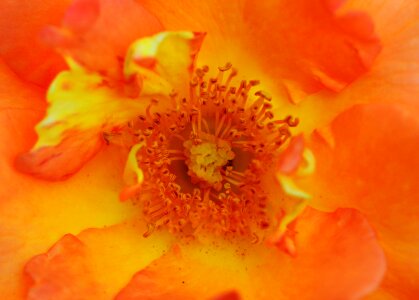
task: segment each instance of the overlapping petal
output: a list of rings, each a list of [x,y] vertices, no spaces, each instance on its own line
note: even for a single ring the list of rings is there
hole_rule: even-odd
[[[70,70],[61,72],[50,86],[47,96],[49,105],[46,116],[37,126],[38,141],[29,153],[21,155],[17,161],[17,167],[22,171],[44,179],[59,180],[67,178],[76,172],[90,159],[98,152],[105,141],[101,133],[106,132],[116,131],[127,122],[145,112],[150,103],[150,96],[163,98],[159,105],[160,109],[173,104],[169,101],[169,95],[175,90],[184,91],[193,68],[196,55],[202,41],[202,35],[188,32],[164,33],[150,37],[141,39],[134,43],[128,52],[124,70],[127,79],[134,79],[121,84],[90,70],[86,69],[69,59]],[[144,65],[144,61],[150,61],[154,63]]]
[[[63,59],[50,47],[44,44],[40,38],[40,34],[43,28],[48,25],[58,25],[71,1],[66,0],[55,1],[28,1],[24,2],[8,1],[1,1],[0,6],[1,15],[0,22],[0,34],[1,38],[0,55],[11,69],[19,76],[24,79],[41,86],[46,87],[57,73],[66,67]]]
[[[309,210],[299,219],[294,230],[297,256],[292,257],[277,249],[238,243],[226,245],[220,239],[212,245],[201,246],[197,243],[186,245],[179,245],[144,269],[137,273],[128,285],[118,295],[117,300],[148,299],[201,299],[210,298],[213,294],[236,289],[241,296],[253,299],[352,299],[360,297],[372,291],[379,283],[385,269],[385,262],[383,254],[370,227],[362,216],[353,210],[342,209],[330,214]],[[350,268],[351,272],[341,272]]]
[[[395,1],[358,1],[354,0],[344,4],[343,11],[361,10],[369,13],[374,23],[382,45],[382,50],[372,65],[369,71],[338,94],[322,92],[308,97],[297,105],[283,105],[277,108],[277,112],[286,111],[300,119],[298,129],[309,134],[316,128],[324,129],[338,114],[356,104],[378,102],[401,103],[418,113],[419,107],[417,100],[419,93],[419,85],[417,80],[419,72],[418,58],[419,48],[419,3],[413,0]]]
[[[343,1],[314,1],[310,10],[304,1],[227,2],[209,1],[202,3],[140,0],[167,28],[206,31],[215,36],[204,52],[205,63],[223,64],[227,60],[246,64],[245,71],[261,74],[261,78],[273,77],[279,87],[275,93],[296,102],[307,92],[329,89],[312,97],[292,108],[288,104],[280,108],[292,113],[296,110],[303,121],[301,131],[309,132],[321,125],[312,143],[318,160],[318,180],[302,181],[313,196],[313,206],[331,211],[339,206],[356,207],[370,219],[389,258],[389,270],[379,295],[392,295],[398,298],[413,298],[419,293],[417,286],[419,263],[415,258],[419,242],[414,224],[419,213],[415,201],[419,196],[415,185],[419,163],[415,159],[418,137],[416,97],[419,93],[417,81],[417,42],[419,6],[415,1],[404,0],[395,14],[392,1],[348,1],[347,10],[336,10]],[[195,56],[185,60],[155,61],[185,48],[168,47],[165,51],[144,52],[135,44],[125,75],[121,58],[134,36],[153,33],[162,28],[158,20],[134,1],[102,1],[79,0],[75,2],[65,17],[62,28],[50,28],[44,36],[64,53],[72,55],[80,64],[97,72],[80,74],[64,73],[57,78],[55,87],[63,94],[70,86],[92,91],[97,102],[72,101],[71,96],[50,109],[51,114],[38,127],[44,134],[31,154],[19,165],[28,172],[44,178],[61,179],[75,172],[98,151],[103,141],[100,131],[112,128],[142,111],[147,104],[131,100],[145,86],[143,79],[151,74],[158,79],[151,89],[167,87],[164,94],[168,94],[172,85],[180,86],[188,81],[171,83],[178,73],[167,68],[177,61],[188,68]],[[257,247],[248,249],[248,257],[237,258],[231,251],[216,249],[202,257],[199,248],[188,246],[170,253],[138,273],[119,295],[120,299],[135,299],[149,293],[151,298],[165,295],[194,298],[197,294],[207,297],[240,287],[242,292],[261,297],[297,298],[297,291],[293,287],[306,291],[299,299],[360,297],[375,289],[383,274],[384,260],[370,228],[359,214],[351,210],[340,210],[322,217],[312,210],[304,214],[295,226],[297,257],[291,258],[282,253],[267,254]],[[112,150],[95,159],[79,175],[67,182],[54,185],[39,182],[15,173],[11,166],[11,157],[34,141],[35,135],[27,130],[41,117],[34,107],[43,107],[42,101],[30,104],[22,98],[39,98],[42,91],[26,88],[12,79],[14,86],[8,88],[1,115],[14,128],[4,128],[4,140],[13,140],[18,136],[16,146],[2,145],[6,160],[0,166],[11,184],[4,192],[10,200],[1,204],[7,221],[2,228],[2,265],[12,277],[1,279],[4,292],[12,300],[21,285],[18,273],[26,258],[46,250],[46,246],[66,232],[76,232],[86,226],[99,226],[115,222],[130,214],[114,200],[121,183],[116,176],[109,178],[107,168],[113,168],[114,174],[122,172],[123,160],[107,161],[108,156],[118,157],[118,153]],[[108,263],[110,254],[94,257],[117,239],[117,235],[103,236],[104,241],[90,242],[99,236],[96,230],[89,238],[66,236],[46,254],[35,258],[26,268],[33,280],[30,290],[33,299],[64,299],[69,291],[91,296],[93,292],[114,295],[135,270],[132,266],[119,278],[103,275],[98,269],[115,269],[121,266]],[[28,66],[34,66],[34,72],[16,62],[9,63],[19,75],[41,84],[62,65],[56,64],[51,72],[30,57]],[[357,106],[338,117],[329,128],[323,126],[337,114],[357,102],[399,102],[406,106],[388,105]],[[19,35],[0,50],[8,56],[26,52]],[[369,18],[364,13],[347,13],[356,9],[370,12],[385,48],[374,62],[380,47]],[[212,263],[221,257],[232,259],[225,277],[216,278],[226,267]],[[261,287],[271,287],[265,294],[251,290],[246,282],[252,282],[257,277]],[[73,204],[75,186],[82,191],[81,206],[62,211]],[[217,293],[207,293],[200,288],[197,280],[203,274],[208,277],[208,288]],[[108,34],[106,26],[112,19],[129,16]],[[107,204],[93,221],[89,219],[90,211],[101,205],[104,197]],[[93,171],[98,178],[91,182],[97,189],[85,185]],[[107,82],[104,78],[117,78],[118,93],[114,94],[114,81]],[[14,90],[21,100],[17,102],[7,99]],[[70,216],[80,214],[84,217],[73,225]],[[27,223],[39,219],[31,229],[25,232]],[[108,59],[100,60],[96,54],[99,49]],[[225,55],[214,55],[221,44]],[[107,196],[97,197],[106,184]],[[93,117],[77,119],[77,112]],[[23,186],[32,194],[16,191]],[[78,273],[88,270],[86,275],[76,279]],[[48,232],[50,224],[61,225]],[[131,28],[134,23],[148,25]],[[338,96],[330,91],[340,91],[346,87]],[[157,77],[166,73],[164,81]],[[130,238],[120,243],[132,243]],[[129,255],[122,251],[118,257]],[[133,266],[144,268],[145,263]],[[278,30],[271,30],[272,23]]]
[[[188,97],[190,79],[195,66],[195,61],[199,51],[205,35],[204,33],[184,31],[178,32],[163,32],[146,38],[140,39],[133,43],[128,50],[124,66],[124,74],[127,79],[135,77],[141,90],[141,95],[164,95],[168,96],[174,92],[178,93],[180,97]]]
[[[34,257],[25,265],[25,274],[29,277],[27,299],[34,300],[68,300],[77,298],[82,300],[95,299],[101,300],[112,299],[138,269],[143,268],[166,251],[170,240],[170,236],[160,234],[156,234],[149,238],[143,238],[139,233],[146,229],[143,223],[128,222],[123,224],[102,229],[89,229],[76,236],[68,234],[63,237],[45,253]]]
[[[163,29],[159,21],[151,14],[139,5],[133,0],[75,0],[69,8],[63,20],[61,27],[50,27],[44,30],[43,37],[50,45],[55,47],[63,54],[73,57],[79,64],[88,69],[113,78],[122,78],[122,68],[126,52],[130,44],[141,37],[154,34]]]
[[[313,195],[312,205],[322,209],[334,209],[338,207],[355,207],[363,213],[378,231],[378,236],[387,253],[389,262],[389,271],[384,284],[397,298],[418,294],[417,283],[419,279],[419,263],[415,254],[419,246],[417,219],[419,215],[419,192],[417,183],[419,176],[419,162],[417,152],[419,145],[419,125],[416,113],[400,105],[392,104],[371,104],[356,106],[337,117],[331,126],[330,131],[333,144],[317,134],[313,137],[312,147],[318,161],[315,177],[305,179],[308,181],[300,183]]]
[[[337,11],[338,7],[335,2],[321,0],[311,1],[309,6],[306,1],[266,1],[262,3],[255,1],[247,1],[245,13],[250,30],[250,35],[253,39],[253,55],[261,58],[261,63],[268,74],[273,77],[279,77],[297,82],[300,87],[307,92],[317,91],[325,88],[334,91],[340,91],[346,86],[368,70],[380,50],[380,44],[378,39],[375,35],[371,19],[367,14],[360,12],[354,12],[342,14]],[[292,99],[292,90],[286,86],[287,91]]]
[[[114,89],[100,76],[94,73],[90,73],[80,68],[63,72],[56,78],[50,88],[47,96],[49,104],[46,117],[36,126],[38,141],[29,153],[21,155],[17,161],[17,167],[22,171],[46,179],[64,179],[73,174],[81,168],[85,162],[92,158],[99,150],[104,143],[101,133],[106,130],[112,130],[135,117],[146,108],[148,102],[135,100],[123,96],[119,91]]]
[[[419,2],[410,0],[397,1],[399,2],[387,1],[368,1],[368,5],[359,1],[349,1],[348,5],[349,9],[354,5],[358,5],[366,10],[370,11],[372,17],[375,23],[383,45],[383,51],[378,57],[370,71],[366,76],[354,84],[346,91],[339,96],[338,101],[347,101],[356,98],[358,102],[364,103],[373,102],[383,102],[400,103],[407,105],[418,113],[419,106],[416,100],[419,94],[418,76],[419,72]]]
[[[341,14],[336,11],[338,7],[324,0],[311,1],[309,6],[306,1],[237,1],[232,4],[214,0],[196,5],[191,1],[151,1],[143,0],[139,2],[158,17],[167,29],[191,28],[196,31],[208,31],[208,46],[201,56],[212,63],[224,64],[220,59],[229,60],[246,71],[252,71],[265,79],[272,78],[276,85],[275,91],[294,101],[299,101],[294,93],[296,86],[310,93],[326,88],[333,91],[339,91],[369,69],[380,48],[379,42],[374,33],[373,26],[369,17],[362,13]],[[213,52],[223,44],[223,57],[214,57]],[[177,6],[177,14],[172,14],[172,9]]]
[[[66,233],[76,234],[83,229],[91,227],[99,227],[118,223],[136,214],[139,210],[133,210],[131,205],[118,203],[118,193],[123,185],[122,178],[125,154],[116,149],[108,149],[89,163],[85,169],[72,178],[64,182],[56,183],[41,181],[17,172],[13,166],[16,155],[31,145],[36,138],[33,128],[42,116],[43,112],[43,93],[37,88],[23,83],[9,70],[3,65],[0,74],[2,84],[0,88],[1,101],[0,118],[1,122],[9,126],[1,126],[0,141],[0,180],[3,184],[0,193],[0,294],[7,299],[22,299],[23,288],[22,269],[28,259],[34,255],[45,251],[58,239]]]

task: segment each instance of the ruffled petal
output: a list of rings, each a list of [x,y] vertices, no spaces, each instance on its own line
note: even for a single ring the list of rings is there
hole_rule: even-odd
[[[72,57],[80,64],[89,69],[113,78],[118,78],[122,77],[122,65],[127,50],[130,44],[139,38],[153,34],[163,29],[160,23],[156,18],[143,8],[134,0],[75,0],[67,12],[63,21],[62,27],[49,27],[43,33],[44,39],[52,45],[56,47],[63,53]]]
[[[367,15],[362,13],[340,14],[336,11],[337,7],[325,0],[309,1],[291,1],[236,1],[232,3],[214,0],[197,5],[191,1],[152,1],[142,0],[141,3],[149,10],[158,17],[168,30],[190,28],[194,30],[208,32],[208,45],[204,46],[201,62],[221,65],[227,61],[231,61],[241,69],[254,76],[269,77],[273,78],[277,86],[281,84],[283,88],[276,88],[275,92],[281,92],[282,95],[293,98],[291,91],[283,92],[297,86],[310,93],[324,88],[334,91],[339,91],[369,69],[380,48],[379,42],[374,32],[371,20]],[[172,14],[173,7],[177,8],[178,14]],[[298,82],[293,84],[289,81]]]
[[[82,69],[74,69],[70,71],[62,72],[54,81],[50,88],[47,96],[49,104],[46,117],[36,126],[38,141],[30,152],[22,155],[17,160],[17,166],[20,171],[45,179],[58,180],[65,179],[76,172],[90,159],[95,155],[104,143],[102,132],[106,130],[111,130],[136,116],[145,110],[149,102],[130,99],[119,92],[116,88],[110,87],[102,77],[94,73],[90,73]]]
[[[22,299],[23,290],[22,285],[21,271],[24,263],[32,256],[43,251],[59,238],[67,233],[77,234],[81,230],[90,227],[100,227],[114,224],[131,217],[139,212],[135,210],[128,204],[121,204],[118,200],[118,193],[123,185],[122,176],[126,153],[121,153],[119,149],[108,148],[93,160],[77,175],[65,182],[55,183],[40,181],[16,172],[13,166],[13,162],[16,155],[29,147],[37,139],[32,129],[42,116],[44,110],[43,93],[38,89],[22,83],[12,73],[2,66],[0,74],[0,121],[2,125],[0,129],[0,180],[2,184],[0,190],[0,294],[6,299]]]
[[[268,248],[264,245],[254,246],[243,243],[227,243],[220,240],[209,244],[201,245],[194,243],[178,245],[167,254],[136,274],[128,285],[115,298],[119,300],[138,299],[205,299],[227,291],[235,291],[244,298],[257,299],[357,299],[372,291],[379,283],[385,268],[385,262],[383,254],[370,227],[362,216],[354,210],[343,209],[330,214],[309,210],[298,220],[295,229],[296,256],[292,257],[275,248]]]
[[[151,261],[165,252],[171,237],[156,234],[149,238],[140,237],[145,226],[137,223],[126,223],[126,224],[114,226],[103,229],[87,229],[77,236],[68,234],[63,237],[51,248],[45,253],[34,257],[25,265],[25,273],[28,278],[28,286],[27,299],[34,300],[72,300],[76,294],[79,300],[99,299],[112,299],[116,294],[126,283],[138,268],[143,268]]]
[[[357,106],[341,114],[334,120],[329,129],[333,143],[323,138],[321,132],[313,137],[312,148],[317,160],[317,170],[316,175],[300,183],[313,197],[311,204],[321,209],[332,210],[338,207],[354,207],[363,212],[378,232],[378,236],[387,254],[389,263],[389,271],[384,285],[389,288],[396,298],[418,294],[419,262],[415,254],[419,249],[419,240],[417,234],[419,230],[417,219],[419,215],[419,188],[417,183],[419,179],[419,161],[417,151],[419,144],[419,124],[416,112],[399,105],[391,104],[371,104]]]
[[[33,287],[30,287],[26,299],[34,300],[39,299],[70,299],[74,294],[80,299],[88,299],[88,295],[96,299],[100,297],[100,292],[99,288],[89,275],[89,271],[88,267],[83,259],[86,255],[87,250],[83,244],[75,237],[71,235],[66,235],[45,254],[40,255],[30,260],[25,269],[30,278],[33,282]]]
[[[82,166],[98,152],[105,142],[103,131],[117,132],[125,123],[146,112],[146,108],[152,104],[159,104],[160,109],[173,104],[169,97],[175,90],[184,93],[189,82],[195,59],[203,38],[202,34],[187,32],[164,32],[148,38],[143,38],[133,43],[127,54],[124,71],[127,82],[119,82],[108,78],[84,68],[69,58],[68,62],[71,69],[60,73],[51,85],[47,95],[49,106],[46,117],[36,126],[38,141],[29,153],[21,155],[17,160],[16,166],[21,171],[43,179],[56,180],[65,179],[77,172]]]
[[[157,0],[137,0],[140,4],[158,18],[166,30],[188,30],[207,33],[205,45],[200,54],[200,63],[207,64],[216,64],[211,67],[223,66],[228,60],[235,64],[239,62],[235,59],[239,49],[243,51],[237,43],[237,38],[241,38],[244,32],[243,21],[243,1],[228,2],[220,0],[201,1],[199,4],[190,0],[171,1]],[[176,8],[176,13],[173,12]]]
[[[225,248],[219,249],[209,245],[199,245],[193,243],[189,246],[181,246],[177,245],[169,252],[136,274],[127,285],[120,292],[114,300],[155,299],[208,299],[234,289],[245,287],[248,282],[248,275],[244,265],[245,261],[231,249]],[[240,288],[238,293],[242,294],[243,292]]]
[[[43,27],[47,25],[58,24],[71,0],[51,0],[43,1],[28,1],[24,2],[8,1],[1,1],[0,6],[0,34],[1,38],[0,55],[11,69],[20,77],[31,82],[45,87],[57,73],[66,67],[63,59],[54,50],[43,43],[40,38],[40,33]]]
[[[304,0],[294,1],[256,1],[251,0],[246,1],[245,16],[249,31],[248,37],[252,45],[251,49],[253,56],[258,58],[264,69],[271,76],[296,81],[307,92],[314,92],[325,88],[332,91],[340,91],[346,86],[368,70],[380,50],[380,43],[374,32],[373,25],[370,17],[362,12],[339,14],[337,5],[332,5],[330,0],[318,0],[308,2]]]
[[[372,1],[350,0],[344,7],[345,11],[360,10],[368,12],[376,25],[376,29],[382,44],[382,50],[374,62],[369,71],[338,94],[322,93],[310,96],[297,105],[285,105],[278,107],[276,113],[286,111],[294,116],[299,117],[300,123],[297,130],[303,131],[309,134],[316,128],[324,129],[337,115],[356,104],[376,102],[400,103],[419,114],[419,107],[417,100],[419,93],[419,86],[417,78],[419,73],[419,19],[419,2],[414,0],[392,1],[370,0]]]
[[[370,72],[361,80],[357,82],[345,93],[339,96],[338,101],[346,101],[356,98],[357,102],[394,102],[406,104],[410,106],[418,112],[419,106],[416,99],[419,94],[419,85],[417,79],[419,71],[419,2],[412,0],[403,0],[396,3],[392,1],[377,1],[368,1],[368,5],[361,1],[349,1],[348,5],[349,9],[356,5],[366,10],[371,11],[371,15],[377,25],[377,29],[383,44],[383,50],[375,62]]]
[[[271,252],[265,255],[265,262],[251,274],[260,279],[264,286],[266,299],[360,299],[367,294],[375,290],[384,275],[386,264],[383,252],[379,245],[371,228],[363,216],[355,210],[349,209],[339,209],[332,213],[321,213],[312,209],[307,209],[290,228],[289,236],[295,241],[290,244],[296,249],[292,256],[286,255],[282,252]]]
[[[188,96],[190,79],[194,69],[195,61],[204,38],[205,34],[196,32],[184,31],[178,32],[163,32],[147,38],[143,38],[138,40],[131,45],[128,51],[124,67],[124,74],[127,79],[137,76],[136,79],[141,90],[141,95],[164,95],[168,96],[175,91],[183,96]]]

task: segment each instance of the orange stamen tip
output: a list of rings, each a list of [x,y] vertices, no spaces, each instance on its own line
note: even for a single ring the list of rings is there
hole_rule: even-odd
[[[153,99],[146,109],[145,115],[140,116],[127,127],[128,132],[132,133],[133,143],[143,146],[134,148],[129,170],[140,171],[135,173],[142,183],[127,187],[120,194],[121,201],[139,196],[148,228],[144,236],[148,236],[161,227],[167,228],[170,232],[187,236],[193,236],[203,231],[225,236],[246,236],[255,243],[260,243],[264,238],[261,232],[270,228],[271,218],[267,213],[268,199],[266,192],[262,188],[260,179],[267,165],[274,164],[281,152],[280,147],[292,137],[289,129],[296,121],[289,117],[282,120],[270,121],[273,117],[270,95],[260,90],[253,96],[252,88],[258,84],[259,80],[241,81],[239,85],[234,85],[234,79],[238,72],[230,62],[219,68],[217,77],[208,77],[209,67],[196,68],[189,86],[189,97],[180,98],[173,93],[173,108],[167,111],[155,111],[158,103]],[[245,161],[238,166],[236,161]]]

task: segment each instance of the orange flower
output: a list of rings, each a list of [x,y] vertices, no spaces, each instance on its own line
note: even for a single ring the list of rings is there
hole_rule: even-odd
[[[419,276],[417,225],[418,207],[418,109],[414,99],[419,93],[417,77],[419,6],[415,1],[268,1],[207,1],[199,4],[187,1],[77,0],[71,4],[65,1],[37,1],[18,5],[10,2],[0,4],[2,41],[1,86],[1,174],[4,184],[0,190],[0,294],[6,299],[316,299],[415,299],[419,294],[417,283]],[[42,44],[40,40],[56,49],[58,54]]]

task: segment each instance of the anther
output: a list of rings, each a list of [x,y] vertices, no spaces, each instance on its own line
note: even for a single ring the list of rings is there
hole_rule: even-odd
[[[268,101],[271,101],[272,100],[272,96],[267,93],[267,92],[261,90],[259,91],[258,91],[254,94],[257,96],[259,96],[263,98]]]
[[[208,65],[196,70],[189,84],[189,97],[180,98],[176,93],[172,93],[173,108],[165,112],[152,112],[152,107],[158,103],[154,98],[147,107],[144,116],[138,116],[138,121],[127,126],[136,141],[142,139],[146,146],[138,154],[138,163],[144,174],[143,194],[139,196],[140,201],[144,197],[144,215],[149,225],[144,237],[164,226],[171,232],[180,233],[187,229],[195,234],[203,230],[210,230],[216,234],[256,236],[259,243],[260,239],[258,232],[264,229],[269,222],[269,218],[266,214],[266,195],[260,186],[260,177],[266,163],[270,163],[271,156],[291,135],[289,128],[298,125],[298,119],[288,117],[278,121],[273,121],[272,105],[268,102],[273,98],[264,91],[250,92],[253,87],[259,84],[259,80],[241,81],[238,86],[235,82],[237,70],[229,63],[218,68],[217,78],[206,78],[209,70]],[[242,171],[236,169],[242,152],[251,159],[248,165],[241,165]],[[188,191],[182,183],[186,175],[190,177]],[[187,168],[184,174],[178,174],[180,164]]]

